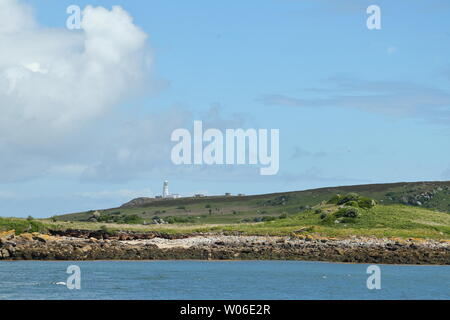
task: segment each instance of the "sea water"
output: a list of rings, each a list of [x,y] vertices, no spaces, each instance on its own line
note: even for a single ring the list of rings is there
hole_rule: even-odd
[[[366,264],[346,264],[293,261],[71,261],[58,262],[36,261],[0,261],[0,299],[195,299],[381,299],[450,299],[450,266],[426,266],[380,265],[381,289],[368,290],[367,281],[368,277]],[[78,266],[80,271],[80,289],[69,289],[67,285],[70,275],[66,272],[70,265]]]

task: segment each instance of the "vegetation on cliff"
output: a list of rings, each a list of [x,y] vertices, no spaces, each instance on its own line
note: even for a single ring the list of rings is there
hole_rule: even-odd
[[[15,230],[16,235],[17,234],[33,232],[46,232],[48,229],[44,223],[34,219],[30,218],[25,219],[15,218],[6,218],[0,217],[0,232],[2,231]]]
[[[59,222],[55,223],[47,222],[50,228],[74,228],[95,230],[103,227],[109,230],[159,231],[174,234],[215,233],[257,235],[318,235],[330,237],[368,236],[383,237],[420,238],[443,239],[450,239],[450,214],[422,208],[403,205],[374,205],[370,207],[359,206],[358,202],[354,203],[351,200],[340,205],[324,201],[315,206],[301,210],[294,214],[287,215],[266,221],[256,222],[218,224],[211,224],[198,222],[188,223],[163,224],[147,225],[120,224],[108,223],[104,224],[88,222]]]
[[[418,208],[423,208],[445,212],[450,212],[450,182],[418,182],[416,183],[405,183],[366,185],[325,188],[276,194],[271,194],[248,196],[220,196],[200,198],[160,199],[141,198],[137,201],[132,201],[118,208],[61,215],[54,217],[58,221],[88,221],[93,222],[144,225],[169,223],[174,224],[227,224],[268,221],[284,216],[292,216],[316,206],[324,201],[330,204],[352,206],[367,209],[372,207],[377,203],[381,205],[396,205],[400,204]]]
[[[367,236],[386,237],[450,239],[450,182],[428,182],[424,183],[406,183],[326,188],[278,194],[251,196],[190,198],[167,200],[136,201],[118,208],[64,215],[38,221],[21,219],[0,219],[0,230],[16,229],[16,233],[39,231],[47,229],[59,230],[63,229],[106,230],[110,232],[125,230],[144,232],[149,231],[159,231],[171,234],[216,233],[262,235],[272,235],[313,234],[331,237]]]

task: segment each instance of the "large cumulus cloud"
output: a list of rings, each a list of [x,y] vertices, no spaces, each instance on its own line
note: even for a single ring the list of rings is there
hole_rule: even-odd
[[[17,0],[0,0],[0,182],[21,180],[61,171],[57,168],[78,168],[78,172],[89,163],[95,161],[92,156],[86,157],[88,153],[92,155],[94,147],[106,143],[94,128],[113,114],[112,110],[128,98],[151,88],[154,83],[149,79],[152,63],[147,34],[133,23],[132,17],[121,7],[115,6],[110,10],[100,7],[87,7],[82,11],[80,31],[63,28],[47,28],[40,26],[34,16],[33,8]],[[97,148],[94,152],[102,152]]]
[[[9,144],[26,148],[48,143],[54,143],[54,138],[62,136],[107,112],[126,97],[143,87],[152,62],[147,49],[147,35],[133,23],[131,16],[120,7],[116,6],[110,10],[100,7],[86,7],[82,13],[81,31],[61,29],[46,29],[38,26],[33,16],[31,9],[15,0],[0,0],[0,140],[1,145]]]

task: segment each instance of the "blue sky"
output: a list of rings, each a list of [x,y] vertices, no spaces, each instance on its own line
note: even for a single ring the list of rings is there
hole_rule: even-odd
[[[39,30],[63,30],[54,41],[77,41],[84,31],[66,31],[67,8],[70,4],[100,6],[110,10],[113,5],[120,5],[133,19],[133,24],[148,36],[143,51],[151,56],[151,67],[136,86],[143,87],[136,93],[125,95],[135,87],[119,83],[103,89],[107,96],[100,100],[103,107],[88,118],[79,116],[72,118],[69,131],[49,131],[47,142],[58,136],[62,139],[48,144],[34,141],[39,130],[20,139],[14,135],[10,140],[6,128],[1,162],[3,172],[0,176],[0,215],[45,217],[60,213],[117,206],[133,197],[160,194],[163,180],[170,180],[171,191],[185,195],[202,192],[212,195],[227,192],[253,194],[352,184],[426,180],[450,180],[449,146],[450,104],[450,4],[446,1],[347,1],[277,0],[232,2],[226,1],[93,1],[31,0],[21,2],[32,6]],[[274,176],[260,176],[256,167],[174,167],[170,162],[170,131],[178,126],[192,127],[193,120],[203,120],[207,126],[222,128],[280,128],[280,172]],[[382,30],[368,30],[366,8],[373,3],[381,7]],[[0,107],[21,102],[20,98],[2,99],[0,94]],[[45,49],[56,57],[71,45],[55,50],[50,43]],[[81,107],[73,101],[61,116]],[[39,45],[29,40],[30,57]],[[112,80],[120,66],[109,65]],[[6,70],[7,63],[2,64],[0,55],[0,74]],[[125,153],[130,161],[120,161]],[[18,131],[31,130],[26,125]],[[79,96],[85,95],[81,85]]]

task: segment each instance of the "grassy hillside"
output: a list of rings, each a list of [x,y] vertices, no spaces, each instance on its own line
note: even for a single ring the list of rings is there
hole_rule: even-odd
[[[46,232],[48,228],[43,222],[32,219],[8,218],[0,217],[0,232],[5,231],[11,230],[15,230],[15,234],[19,234],[27,232]]]
[[[418,182],[407,183],[365,185],[328,188],[264,195],[193,198],[185,198],[172,200],[143,198],[136,199],[118,208],[63,215],[42,221],[44,228],[106,229],[113,232],[119,230],[148,231],[160,231],[170,233],[216,232],[268,235],[279,235],[306,234],[335,237],[346,237],[354,235],[385,237],[450,239],[450,182]],[[6,230],[0,220],[0,229]],[[355,200],[350,195],[357,192]]]
[[[450,239],[450,214],[417,207],[402,205],[377,205],[371,208],[357,208],[358,216],[349,218],[340,216],[340,210],[353,207],[340,206],[335,204],[322,203],[312,208],[290,216],[278,218],[274,220],[256,223],[220,224],[184,223],[152,225],[124,224],[89,222],[57,222],[45,221],[47,228],[63,229],[68,228],[96,230],[102,228],[111,231],[127,230],[143,232],[150,231],[156,231],[168,233],[194,233],[203,232],[233,234],[262,235],[298,235],[303,236],[307,235],[333,237],[365,236],[384,237],[444,239]]]
[[[280,217],[297,215],[329,199],[336,194],[345,194],[354,191],[362,196],[375,199],[381,204],[386,205],[401,204],[417,208],[424,208],[446,212],[450,212],[450,182],[417,182],[414,183],[376,184],[326,188],[273,194],[246,196],[221,196],[200,198],[162,199],[158,200],[147,198],[136,199],[118,208],[61,215],[54,218],[58,221],[69,221],[126,224],[144,225],[164,221],[173,224],[227,224],[257,222],[262,222],[276,219]]]
[[[121,230],[140,231],[157,231],[169,233],[186,233],[205,232],[238,233],[260,235],[312,235],[334,237],[363,236],[417,238],[450,239],[450,182],[419,182],[417,183],[403,183],[351,186],[262,195],[195,198],[185,198],[172,200],[141,198],[117,208],[56,216],[50,219],[37,219],[0,218],[0,232],[15,229],[17,234],[25,232],[44,232],[49,229],[85,229],[96,230],[101,229],[113,232]]]
[[[330,215],[322,220],[321,213],[316,213],[317,209],[304,212],[285,219],[280,219],[263,223],[222,227],[221,226],[212,228],[212,230],[233,230],[253,234],[289,234],[296,231],[301,233],[314,234],[325,236],[345,237],[354,235],[359,236],[394,237],[399,237],[406,238],[411,237],[445,239],[450,239],[450,214],[438,212],[420,208],[414,208],[403,205],[379,205],[370,209],[361,209],[358,217],[338,222],[340,220],[333,214],[327,214]],[[330,211],[335,213],[339,210],[334,206]]]

